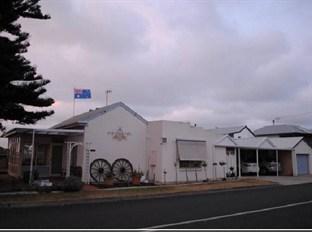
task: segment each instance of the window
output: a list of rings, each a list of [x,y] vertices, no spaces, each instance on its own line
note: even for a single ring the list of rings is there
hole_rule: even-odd
[[[206,141],[186,140],[177,140],[177,155],[179,159],[179,160],[190,161],[205,161],[207,158],[207,154]]]
[[[235,148],[231,147],[227,147],[226,150],[226,154],[229,155],[234,155],[235,153]]]
[[[22,161],[22,165],[30,165],[31,157],[32,153],[31,144],[24,144],[22,150],[23,154]]]
[[[198,161],[184,160],[180,160],[179,163],[179,167],[182,168],[201,168],[202,162],[203,161]]]
[[[78,146],[76,146],[72,149],[71,156],[71,166],[77,166],[77,162],[78,150]]]
[[[48,145],[44,144],[41,144],[37,146],[37,148],[35,156],[36,156],[35,159],[37,165],[47,165],[47,159]]]
[[[18,137],[10,137],[8,141],[9,149],[9,155],[8,166],[8,170],[10,173],[18,175],[20,171],[19,167],[20,165],[21,160],[20,153],[20,138]]]

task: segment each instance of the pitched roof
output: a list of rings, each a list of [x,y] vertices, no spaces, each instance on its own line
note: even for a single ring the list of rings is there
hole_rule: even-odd
[[[293,149],[302,139],[303,141],[303,137],[277,137],[275,138],[270,138],[270,139],[275,146],[280,149]]]
[[[227,135],[241,132],[243,130],[246,128],[252,133],[254,133],[245,125],[241,126],[237,126],[222,128],[218,128],[218,127],[214,129],[208,129],[208,131],[218,134],[223,135]]]
[[[234,147],[232,146],[236,147],[237,145],[234,139],[231,137],[227,135],[224,135],[224,136],[220,138],[216,141],[215,146],[230,147]]]
[[[94,110],[91,110],[88,112],[83,113],[72,117],[62,122],[51,127],[52,128],[66,128],[72,125],[78,124],[82,124],[82,125],[86,124],[91,120],[95,119],[95,118],[104,114],[118,107],[121,107],[137,118],[144,123],[147,124],[147,122],[144,118],[134,111],[129,107],[122,102],[118,102],[104,107],[98,108]]]
[[[258,136],[274,135],[289,134],[312,134],[312,131],[296,125],[269,125],[271,126],[266,126],[258,129],[254,131],[254,134]]]
[[[226,135],[219,139],[215,144],[215,146],[230,147],[246,148],[255,149],[270,149],[287,150],[291,150],[297,146],[299,142],[303,141],[303,137],[262,137],[246,138],[234,139],[229,136]]]
[[[245,138],[235,139],[235,143],[237,144],[237,147],[244,148],[253,148],[270,149],[275,148],[275,146],[273,142],[272,143],[271,138],[263,137],[253,137],[251,138]],[[265,145],[266,142],[270,145],[268,146]]]

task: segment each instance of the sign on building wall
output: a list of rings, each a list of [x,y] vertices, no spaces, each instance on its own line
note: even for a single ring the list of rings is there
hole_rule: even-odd
[[[112,135],[112,138],[119,141],[126,140],[128,139],[126,138],[132,134],[130,132],[126,132],[121,128],[123,127],[119,127],[116,131],[112,131],[108,132],[108,135]]]

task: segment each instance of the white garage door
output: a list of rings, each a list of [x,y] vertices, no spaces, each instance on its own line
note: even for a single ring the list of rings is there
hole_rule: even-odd
[[[309,174],[309,155],[307,154],[297,154],[297,169],[298,175],[305,175]]]

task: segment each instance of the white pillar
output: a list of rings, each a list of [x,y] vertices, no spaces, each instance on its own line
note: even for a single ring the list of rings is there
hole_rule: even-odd
[[[69,177],[70,175],[70,169],[71,159],[72,143],[70,142],[65,143],[67,144],[67,153],[66,168],[66,177]]]
[[[241,176],[241,161],[240,152],[240,148],[238,148],[238,173],[239,179]]]
[[[217,170],[215,169],[217,169],[215,165],[213,165],[215,162],[215,146],[213,146],[212,151],[212,158],[213,164],[212,162],[213,172],[213,179],[216,180],[217,178]]]
[[[83,179],[84,179],[83,181],[87,184],[91,183],[90,182],[90,172],[89,174],[90,166],[90,153],[91,143],[89,142],[85,142],[85,148],[84,152],[85,154],[83,162],[83,168],[84,166],[83,173]]]
[[[291,150],[292,167],[293,171],[293,176],[297,176],[298,175],[297,166],[297,162],[295,150],[293,150],[295,149]]]
[[[35,129],[33,129],[32,138],[32,151],[30,165],[29,180],[29,184],[33,183],[32,182],[33,165],[33,163],[35,152]]]
[[[257,172],[257,177],[259,177],[259,152],[257,148],[256,151],[256,158]]]
[[[278,150],[276,150],[276,164],[277,168],[276,173],[277,177],[279,175],[278,172],[279,172],[279,168],[278,163],[279,165],[278,160]]]

